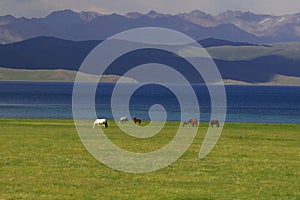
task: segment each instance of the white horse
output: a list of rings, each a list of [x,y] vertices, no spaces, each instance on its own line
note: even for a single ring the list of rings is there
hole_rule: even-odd
[[[107,120],[105,119],[96,119],[93,124],[93,128],[95,128],[96,125],[100,126],[100,125],[104,124],[106,129],[108,126]]]
[[[128,122],[129,121],[127,117],[121,117],[119,121],[119,123],[124,122]]]

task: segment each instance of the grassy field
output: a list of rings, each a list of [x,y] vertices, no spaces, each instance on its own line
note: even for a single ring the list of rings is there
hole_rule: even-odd
[[[227,123],[219,141],[211,153],[203,160],[198,160],[198,153],[206,131],[207,124],[201,124],[196,138],[190,148],[180,159],[169,166],[158,171],[144,174],[131,174],[112,170],[94,159],[83,146],[76,131],[72,120],[0,119],[0,199],[123,199],[300,199],[300,125],[231,124]],[[117,144],[123,148],[135,151],[153,150],[163,145],[167,144],[178,124],[174,122],[169,122],[160,134],[149,140],[135,139],[123,135],[111,121],[110,126],[105,133]]]

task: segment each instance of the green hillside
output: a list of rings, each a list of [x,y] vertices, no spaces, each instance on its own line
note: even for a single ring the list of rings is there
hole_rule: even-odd
[[[270,46],[228,46],[210,47],[206,49],[212,58],[215,59],[233,61],[250,60],[266,56],[271,56],[269,55],[277,56],[281,56],[290,59],[300,60],[300,43],[277,43],[273,44],[270,44]]]
[[[76,71],[66,70],[25,70],[15,69],[1,68],[0,66],[0,81],[47,81],[52,82],[50,81],[65,82],[71,82],[75,81],[75,78],[77,73]],[[120,77],[121,76],[111,75],[105,75],[101,78],[101,82],[117,82]],[[130,78],[123,77],[122,80],[124,82],[136,82],[136,81]],[[88,81],[94,80],[92,75],[87,76],[87,77],[85,81],[90,82]]]

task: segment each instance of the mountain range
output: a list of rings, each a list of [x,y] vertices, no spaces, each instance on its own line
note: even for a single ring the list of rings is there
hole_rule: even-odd
[[[173,29],[179,31],[188,35],[196,40],[202,40],[211,37],[224,40],[260,44],[278,42],[291,42],[300,41],[300,13],[287,15],[277,16],[262,14],[255,14],[250,12],[232,11],[221,13],[215,16],[196,10],[189,13],[180,13],[175,15],[160,13],[154,11],[144,14],[133,12],[124,15],[114,14],[105,15],[93,12],[75,12],[71,10],[63,10],[54,12],[45,17],[39,18],[27,18],[23,17],[17,18],[11,15],[4,16],[0,16],[0,43],[4,44],[21,41],[32,38],[42,36],[49,36],[63,39],[76,41],[93,40],[103,40],[122,31],[134,28],[154,26]]]
[[[265,84],[284,79],[285,84],[300,84],[300,13],[278,16],[237,11],[227,11],[214,16],[198,10],[187,13],[181,13],[173,15],[151,11],[145,14],[135,12],[131,12],[124,15],[114,14],[102,14],[94,12],[75,12],[71,10],[54,11],[46,17],[36,18],[15,17],[11,15],[0,16],[0,67],[1,71],[0,80],[12,80],[32,74],[30,77],[48,77],[47,74],[52,74],[50,80],[57,78],[68,81],[74,80],[74,75],[89,52],[106,38],[125,30],[142,27],[161,27],[168,28],[182,32],[193,38],[204,47],[216,64],[224,80],[229,81]],[[121,75],[133,67],[148,63],[158,63],[171,66],[188,78],[190,82],[198,83],[202,82],[186,61],[178,56],[154,49],[148,49],[141,51],[137,51],[121,57],[114,61],[105,73],[107,75]],[[189,54],[192,47],[187,46],[183,53]],[[192,55],[188,55],[193,59],[202,59]],[[118,41],[122,45],[129,45],[122,41]]]

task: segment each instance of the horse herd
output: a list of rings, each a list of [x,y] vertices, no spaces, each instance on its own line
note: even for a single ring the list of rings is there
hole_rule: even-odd
[[[108,127],[108,123],[107,119],[102,118],[100,119],[96,119],[93,124],[93,128],[98,125],[99,126],[104,125],[106,129]],[[119,121],[119,123],[126,122],[128,122],[129,121],[127,117],[121,117]],[[136,125],[136,123],[141,124],[141,119],[135,118],[134,117],[133,121]]]
[[[184,121],[182,125],[183,127],[186,126],[191,125],[193,127],[198,127],[198,120],[196,118],[192,118],[187,121]],[[93,127],[94,129],[97,124],[99,126],[104,125],[106,129],[108,127],[108,123],[106,119],[102,118],[103,119],[96,119],[93,124]],[[210,127],[214,127],[216,124],[216,127],[219,127],[220,125],[219,120],[213,119],[209,122]],[[135,117],[134,116],[133,121],[135,124],[138,123],[140,125],[142,121],[141,119]],[[121,117],[119,121],[119,123],[127,122],[129,121],[127,117]]]

